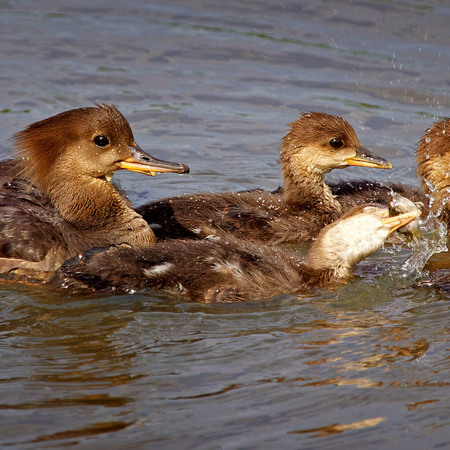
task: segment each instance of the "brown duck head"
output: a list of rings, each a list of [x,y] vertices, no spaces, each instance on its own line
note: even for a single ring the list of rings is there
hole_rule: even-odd
[[[190,170],[183,164],[159,160],[143,152],[135,142],[129,123],[113,105],[99,105],[95,107],[82,108],[68,111],[32,124],[12,138],[21,157],[24,177],[50,198],[62,218],[80,230],[100,231],[108,238],[97,242],[109,243],[109,234],[113,243],[119,241],[134,242],[139,240],[139,233],[143,234],[145,240],[155,241],[155,237],[148,225],[130,206],[128,202],[109,181],[116,170],[125,169],[150,175],[160,172],[186,173]]]
[[[290,123],[291,130],[283,137],[280,159],[284,180],[284,198],[287,203],[293,205],[310,203],[313,208],[323,207],[340,211],[340,206],[333,198],[331,191],[324,181],[324,175],[334,169],[341,169],[351,165],[384,169],[392,169],[392,164],[362,147],[354,130],[347,121],[341,117],[318,112],[310,112],[302,114],[295,122]]]
[[[384,159],[371,153],[366,149],[362,147],[354,130],[348,122],[341,117],[318,112],[310,112],[302,114],[295,122],[290,123],[291,129],[283,139],[281,154],[281,161],[284,173],[291,174],[295,177],[296,171],[310,170],[319,172],[324,174],[334,169],[347,167],[351,165],[384,169],[392,169],[392,164]]]
[[[30,125],[24,130],[13,136],[13,141],[23,161],[24,176],[50,196],[53,185],[63,180],[67,183],[76,183],[81,179],[105,179],[109,181],[115,171],[121,169],[153,175],[157,172],[187,173],[189,169],[183,164],[161,161],[143,152],[136,143],[129,123],[114,106],[102,104],[95,107],[80,108],[61,113]]]

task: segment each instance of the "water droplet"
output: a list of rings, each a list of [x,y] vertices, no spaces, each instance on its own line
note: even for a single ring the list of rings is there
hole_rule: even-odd
[[[304,115],[303,113],[303,117],[307,118],[311,118],[312,117],[310,113],[305,113]]]
[[[425,140],[426,143],[430,143],[431,142],[431,138],[430,137],[426,137]]]

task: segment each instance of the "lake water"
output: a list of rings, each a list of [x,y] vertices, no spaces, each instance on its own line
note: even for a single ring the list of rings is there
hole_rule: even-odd
[[[411,250],[386,248],[358,265],[355,280],[336,291],[321,290],[301,297],[288,295],[249,304],[208,306],[183,303],[167,296],[66,297],[44,287],[34,289],[4,285],[0,288],[0,446],[23,448],[268,448],[450,448],[450,362],[448,293],[414,285],[416,278],[403,265]],[[417,141],[434,120],[449,116],[450,6],[445,0],[412,1],[362,0],[349,2],[327,1],[160,1],[116,0],[102,1],[0,0],[0,113],[0,158],[12,156],[8,138],[28,124],[64,110],[100,102],[114,103],[129,119],[139,146],[160,158],[188,163],[192,176],[160,175],[153,179],[129,173],[115,175],[135,205],[173,194],[279,186],[278,150],[280,140],[300,112],[312,110],[342,115],[353,125],[362,143],[393,162],[395,169],[391,172],[352,168],[332,174],[331,179],[367,178],[416,184],[414,151]]]

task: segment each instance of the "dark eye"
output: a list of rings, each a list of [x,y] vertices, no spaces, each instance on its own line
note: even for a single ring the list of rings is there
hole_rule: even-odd
[[[96,146],[100,147],[104,147],[108,145],[109,145],[109,140],[106,136],[102,135],[96,135],[93,140]]]
[[[331,147],[336,149],[342,147],[343,145],[342,139],[334,138],[329,143]]]

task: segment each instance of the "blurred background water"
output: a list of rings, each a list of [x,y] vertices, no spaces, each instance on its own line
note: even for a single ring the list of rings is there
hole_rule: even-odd
[[[301,297],[288,295],[250,304],[205,306],[182,303],[168,296],[66,297],[44,288],[33,289],[3,285],[0,292],[0,445],[24,448],[82,447],[139,448],[358,448],[442,448],[450,445],[450,378],[448,294],[414,284],[415,278],[401,267],[411,251],[391,248],[382,250],[358,266],[356,279],[336,291],[319,291]],[[343,116],[353,125],[362,143],[393,162],[395,168],[391,172],[353,168],[331,174],[332,179],[368,178],[416,185],[414,147],[425,130],[435,120],[449,116],[450,6],[445,0],[414,1],[362,0],[347,2],[330,1],[256,0],[251,2],[110,0],[102,1],[0,0],[0,158],[11,157],[10,136],[30,123],[68,109],[104,102],[116,105],[130,122],[138,145],[158,157],[182,162],[191,166],[191,176],[159,175],[155,179],[123,172],[115,176],[135,205],[173,194],[203,191],[224,191],[260,187],[274,189],[281,181],[278,161],[279,142],[290,123],[303,111],[322,111]]]

